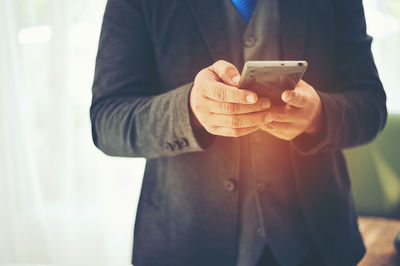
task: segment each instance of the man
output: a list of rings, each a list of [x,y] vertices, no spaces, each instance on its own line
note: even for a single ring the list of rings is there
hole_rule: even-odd
[[[147,161],[136,219],[133,260],[135,266],[172,265],[357,265],[365,251],[359,231],[345,162],[341,149],[369,142],[383,129],[386,119],[386,97],[377,73],[370,50],[371,39],[366,33],[364,14],[361,0],[268,0],[248,1],[212,0],[109,0],[104,17],[95,74],[91,111],[92,131],[95,145],[105,153],[114,156],[145,157]],[[283,106],[275,106],[251,91],[238,89],[239,70],[247,60],[308,60],[309,67],[303,79],[293,91],[286,91],[282,94]]]

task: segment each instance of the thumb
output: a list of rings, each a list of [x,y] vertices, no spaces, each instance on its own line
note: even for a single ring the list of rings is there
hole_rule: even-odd
[[[232,64],[228,62],[223,60],[220,60],[216,62],[211,66],[210,65],[210,70],[214,72],[225,84],[232,86],[237,86],[239,82],[240,78],[240,76],[239,72],[236,67]]]
[[[303,92],[298,90],[287,90],[283,92],[281,97],[283,101],[292,106],[300,108],[305,107],[308,103],[308,99],[307,95]]]

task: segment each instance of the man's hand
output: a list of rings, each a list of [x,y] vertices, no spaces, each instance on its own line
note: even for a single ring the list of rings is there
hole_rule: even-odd
[[[264,121],[265,111],[272,105],[268,99],[259,99],[255,93],[247,90],[238,89],[237,86],[241,75],[233,64],[221,60],[199,72],[194,81],[190,96],[190,106],[199,126],[203,127],[210,133],[216,135],[238,137],[251,133],[259,129],[258,125]]]
[[[321,100],[313,87],[301,79],[294,90],[288,90],[283,92],[281,98],[287,105],[272,107],[267,112],[264,123],[260,124],[260,128],[278,138],[286,140],[291,140],[303,133],[311,135],[317,134],[321,128],[321,119],[322,113]]]

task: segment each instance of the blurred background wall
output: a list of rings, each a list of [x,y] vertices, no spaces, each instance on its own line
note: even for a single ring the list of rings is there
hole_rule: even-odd
[[[105,0],[0,0],[0,227],[0,263],[35,263],[65,265],[129,265],[131,256],[133,227],[145,160],[137,158],[133,159],[107,157],[94,147],[91,137],[89,111],[94,65]],[[378,68],[388,96],[388,109],[391,114],[400,114],[399,68],[400,64],[400,0],[364,0],[369,33],[374,37],[373,50]]]

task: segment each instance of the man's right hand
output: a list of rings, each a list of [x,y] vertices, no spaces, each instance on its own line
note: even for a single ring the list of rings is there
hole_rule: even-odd
[[[196,75],[190,95],[190,106],[199,126],[203,127],[211,134],[222,136],[239,137],[253,132],[259,129],[258,125],[264,123],[265,116],[265,112],[271,105],[270,100],[265,98],[259,99],[254,92],[237,88],[240,77],[240,75],[236,67],[230,63],[222,60],[219,60],[212,65],[202,70]]]

